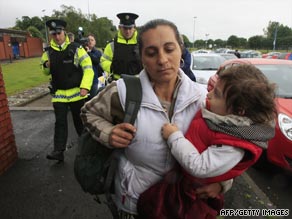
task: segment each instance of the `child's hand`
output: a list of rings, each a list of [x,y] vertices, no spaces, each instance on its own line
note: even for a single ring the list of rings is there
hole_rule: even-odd
[[[167,140],[170,135],[174,132],[179,130],[178,128],[175,124],[167,123],[168,124],[164,124],[161,130],[163,138],[166,140]]]

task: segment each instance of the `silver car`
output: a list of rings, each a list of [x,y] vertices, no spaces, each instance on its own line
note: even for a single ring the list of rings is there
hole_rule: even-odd
[[[225,61],[225,58],[224,58],[218,54],[214,53],[192,53],[192,60],[191,69],[196,78],[196,81],[201,84],[207,85],[207,83],[210,77],[215,74],[220,65]]]

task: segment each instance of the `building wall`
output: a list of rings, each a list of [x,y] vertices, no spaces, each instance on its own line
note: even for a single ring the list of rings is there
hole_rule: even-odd
[[[4,173],[8,168],[12,166],[17,159],[18,155],[17,156],[17,151],[13,129],[11,117],[9,110],[7,96],[5,90],[4,80],[3,77],[1,65],[0,66],[0,175]]]
[[[12,58],[13,56],[11,44],[10,40],[10,36],[9,35],[5,35],[3,36],[4,50],[5,58],[8,59]]]
[[[43,52],[42,46],[42,42],[39,38],[35,38],[36,37],[32,38],[27,38],[28,52],[30,57],[41,56]]]
[[[26,58],[33,57],[41,56],[43,52],[42,39],[34,37],[28,35],[24,38],[27,40],[19,42],[19,47],[20,57]],[[3,41],[0,41],[0,60],[8,60],[13,58],[13,54],[11,42],[11,36],[8,34],[4,34],[3,37]]]
[[[0,60],[2,60],[6,59],[4,48],[4,42],[0,42]]]

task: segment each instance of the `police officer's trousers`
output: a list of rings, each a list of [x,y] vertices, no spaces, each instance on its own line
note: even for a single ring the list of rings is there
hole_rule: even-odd
[[[54,151],[64,151],[66,148],[67,139],[68,135],[68,124],[67,115],[70,108],[74,124],[75,129],[78,135],[79,136],[80,136],[83,130],[83,125],[82,121],[80,117],[80,111],[82,106],[84,105],[85,101],[84,99],[81,100],[73,102],[61,103],[63,102],[54,102],[53,104],[55,116],[55,123],[54,144]]]

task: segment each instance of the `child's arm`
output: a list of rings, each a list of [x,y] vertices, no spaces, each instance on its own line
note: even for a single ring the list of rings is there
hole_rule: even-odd
[[[168,136],[167,142],[170,148],[173,155],[183,168],[190,174],[197,177],[204,178],[217,176],[222,174],[226,172],[232,168],[241,161],[244,155],[244,149],[236,148],[232,146],[223,145],[220,147],[215,146],[211,146],[200,154],[193,144],[186,139],[181,131],[177,131]]]

